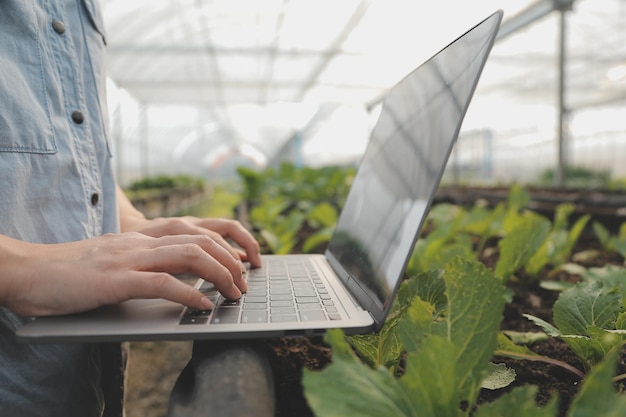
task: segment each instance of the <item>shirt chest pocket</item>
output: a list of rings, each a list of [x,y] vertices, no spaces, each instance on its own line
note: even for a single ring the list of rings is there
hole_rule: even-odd
[[[45,77],[43,71],[45,67],[37,25],[37,18],[32,2],[16,1],[8,1],[0,14],[0,37],[3,41],[0,45],[0,152],[15,152],[51,154],[58,151],[48,101]]]

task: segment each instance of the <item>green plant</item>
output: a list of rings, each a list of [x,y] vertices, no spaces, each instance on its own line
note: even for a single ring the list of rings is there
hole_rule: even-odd
[[[592,225],[594,231],[602,247],[609,252],[617,252],[624,258],[626,258],[626,223],[622,223],[617,234],[611,233],[605,226],[598,222],[593,222]]]
[[[570,229],[568,219],[576,207],[572,204],[559,204],[555,211],[555,219],[549,234],[543,244],[539,249],[528,261],[525,267],[526,272],[533,276],[537,276],[543,267],[550,263],[552,268],[556,268],[565,263],[570,255],[574,246],[582,233],[591,216],[586,215],[579,218]]]
[[[289,199],[281,196],[273,197],[263,197],[260,202],[250,210],[250,220],[258,231],[271,252],[277,254],[284,254],[289,253],[302,241],[301,252],[310,252],[318,246],[330,240],[338,215],[337,209],[326,201],[316,203],[309,201],[303,201],[294,203]]]
[[[623,310],[625,301],[624,296],[626,289],[626,272],[624,268],[609,267],[601,269],[593,269],[589,271],[582,270],[583,281],[574,286],[563,291],[553,306],[553,317],[554,325],[531,315],[524,315],[531,321],[542,328],[549,336],[556,337],[564,340],[583,361],[589,369],[605,357],[610,350],[623,343],[626,339],[626,314]]]
[[[321,168],[297,167],[289,163],[284,163],[277,167],[272,167],[259,171],[241,167],[237,171],[244,185],[243,198],[250,203],[254,204],[264,197],[274,197],[281,196],[296,201],[330,201],[339,206],[343,204],[355,173],[355,167],[338,167],[334,166]]]
[[[610,183],[610,172],[603,170],[592,170],[584,167],[566,166],[564,174],[566,183],[568,187],[579,188],[594,188],[607,187]],[[552,186],[556,185],[556,173],[554,169],[547,169],[541,173],[537,180],[537,185],[544,186]]]
[[[243,197],[248,204],[250,221],[258,233],[260,239],[265,245],[267,250],[277,254],[292,252],[296,247],[298,251],[308,253],[316,250],[329,241],[338,217],[338,210],[342,206],[354,173],[354,167],[328,167],[316,169],[307,167],[301,168],[286,163],[278,167],[259,172],[246,168],[240,168],[238,171],[244,183]]]
[[[571,227],[569,221],[574,207],[565,203],[557,208],[553,222],[527,209],[528,195],[522,188],[512,188],[508,201],[490,209],[481,203],[468,210],[458,206],[447,204],[433,206],[427,220],[424,235],[418,240],[408,268],[410,278],[403,282],[386,323],[378,334],[347,336],[332,331],[327,339],[333,348],[333,364],[320,372],[305,371],[304,382],[307,399],[317,416],[359,415],[364,416],[392,415],[397,416],[540,416],[553,417],[557,415],[557,401],[553,400],[543,406],[536,405],[534,387],[517,388],[490,404],[476,405],[479,387],[495,389],[509,385],[515,378],[514,370],[488,362],[492,356],[547,363],[567,370],[583,381],[581,389],[567,412],[567,417],[597,416],[600,409],[607,415],[620,415],[625,405],[625,399],[615,394],[611,380],[615,372],[616,356],[626,340],[626,317],[625,308],[626,268],[615,266],[588,269],[568,263],[575,244],[590,218],[582,215]],[[567,270],[581,277],[582,283],[560,287],[561,293],[553,309],[554,325],[529,315],[525,316],[546,331],[530,333],[499,332],[498,325],[507,290],[503,286],[521,271],[535,279],[542,273]],[[549,337],[561,337],[586,364],[584,371],[553,358],[537,354],[523,344]],[[485,247],[485,242],[497,240],[498,258],[493,271],[477,265],[476,257],[481,258],[494,249]],[[617,237],[606,234],[611,245],[619,241],[623,229]],[[626,375],[618,375],[614,381],[626,380]],[[605,402],[598,406],[598,395]]]
[[[161,175],[160,176],[144,178],[134,182],[127,187],[127,191],[135,191],[153,189],[167,189],[191,187],[200,187],[204,186],[204,179],[196,178],[184,175],[173,176]]]
[[[622,395],[617,395],[612,380],[615,370],[617,359],[620,349],[616,348],[608,353],[602,362],[593,368],[586,378],[567,413],[567,417],[593,417],[600,416],[615,417],[622,416],[626,405],[626,398]],[[497,417],[501,416],[514,417],[554,417],[557,413],[555,400],[553,400],[544,407],[537,406],[535,402],[536,390],[532,385],[515,389],[492,403],[484,405],[477,409],[474,417]]]
[[[391,320],[380,333],[366,337],[346,337],[338,330],[328,332],[326,338],[333,350],[333,363],[321,371],[304,371],[305,396],[317,417],[356,415],[366,417],[390,416],[457,417],[473,415],[477,417],[527,417],[531,416],[556,417],[558,400],[554,399],[542,407],[535,403],[536,388],[529,386],[518,387],[489,404],[476,405],[478,389],[489,385],[493,372],[504,372],[505,386],[511,378],[507,370],[488,364],[492,355],[504,353],[520,359],[558,363],[515,345],[498,333],[498,324],[504,300],[501,280],[477,263],[457,259],[443,272],[414,277],[404,283]],[[626,397],[617,395],[613,386],[616,361],[623,343],[615,343],[591,369],[567,413],[567,417],[621,416],[626,405]],[[572,368],[571,371],[582,377],[581,372]]]
[[[395,316],[379,334],[380,340],[353,338],[351,346],[339,330],[328,334],[327,340],[333,346],[334,362],[322,372],[305,372],[304,379],[307,399],[318,416],[344,416],[348,415],[371,416],[391,415],[398,416],[428,416],[455,416],[468,415],[476,399],[496,344],[497,330],[504,304],[503,287],[500,280],[477,261],[465,261],[458,258],[448,265],[444,274],[431,273],[427,275],[428,284],[420,285],[420,277],[412,277],[413,283],[404,285],[403,293],[395,308]],[[406,352],[405,366],[401,375],[396,377],[398,365],[389,367],[380,365],[401,352]],[[361,362],[353,351],[352,346],[363,356],[367,357],[368,366]],[[434,304],[425,301],[418,295],[411,297],[414,292],[432,300]],[[461,403],[470,404],[464,412],[458,407]]]

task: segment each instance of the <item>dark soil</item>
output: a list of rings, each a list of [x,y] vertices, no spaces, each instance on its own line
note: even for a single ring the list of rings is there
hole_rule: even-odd
[[[163,342],[159,343],[136,343],[132,345],[127,406],[127,416],[165,416],[169,394],[176,378],[188,360],[191,352],[191,342]],[[301,383],[303,368],[319,370],[330,364],[332,359],[331,352],[321,337],[279,338],[266,341],[275,381],[277,417],[308,417],[313,415],[306,402]],[[505,363],[517,373],[516,381],[507,388],[494,391],[482,390],[478,404],[492,401],[517,386],[532,385],[537,387],[537,403],[543,405],[553,398],[559,399],[559,417],[563,417],[582,383],[579,376],[558,366],[539,362],[524,361],[495,357],[492,361]],[[541,288],[538,281],[522,276],[507,283],[513,295],[512,301],[505,306],[501,329],[525,332],[540,330],[522,315],[529,313],[552,323],[552,307],[559,293]],[[592,236],[586,235],[580,241],[575,249],[573,259],[577,253],[587,253],[581,263],[586,267],[599,267],[609,264],[623,265],[624,260],[620,257],[602,252]],[[530,348],[538,354],[564,362],[584,372],[584,365],[563,341],[552,338],[533,344]],[[482,263],[492,268],[497,260],[497,250],[486,250]],[[574,282],[579,278],[563,272],[549,279]],[[619,373],[626,373],[626,365],[624,357],[620,365]],[[497,241],[489,242],[489,247],[496,248]]]
[[[331,363],[331,351],[320,337],[313,338],[284,338],[268,341],[276,385],[277,417],[289,417],[293,416],[306,417],[313,415],[304,398],[301,382],[303,368],[319,370]],[[504,363],[517,373],[515,382],[506,388],[493,391],[483,389],[477,404],[493,401],[505,393],[518,386],[532,385],[537,387],[537,403],[544,406],[552,399],[557,399],[559,406],[559,417],[564,417],[582,382],[579,376],[561,367],[543,362],[536,362],[494,357],[493,362]],[[536,332],[541,330],[522,315],[530,314],[552,323],[552,306],[559,296],[558,292],[545,289],[539,285],[539,281],[521,276],[510,281],[508,285],[513,294],[512,301],[505,306],[501,330],[512,330],[522,332]],[[529,347],[537,354],[561,361],[585,372],[584,364],[580,360],[562,340],[551,338],[534,344]],[[594,256],[587,257],[583,267],[599,267],[610,263],[623,265],[624,260],[618,256],[604,253],[598,249],[598,244],[592,237],[586,237],[581,239],[574,253],[586,251]],[[560,273],[550,278],[554,280],[576,282],[580,277]],[[493,255],[482,260],[488,267],[496,264]],[[626,372],[626,366],[622,360],[620,373]],[[490,242],[494,245],[498,242]]]

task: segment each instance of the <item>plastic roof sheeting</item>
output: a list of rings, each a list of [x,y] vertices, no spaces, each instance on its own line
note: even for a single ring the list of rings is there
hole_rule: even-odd
[[[122,170],[136,161],[155,170],[166,170],[173,162],[192,170],[211,169],[229,159],[262,165],[293,152],[296,143],[302,163],[322,163],[331,156],[343,154],[341,162],[357,158],[363,147],[371,118],[355,109],[376,102],[386,89],[418,64],[497,8],[505,9],[505,24],[538,4],[550,4],[550,0],[526,0],[517,2],[446,0],[439,1],[379,0],[134,0],[101,0],[107,30],[109,78],[137,104],[133,110],[115,108],[123,114],[113,114],[118,126],[116,142]],[[502,39],[495,46],[463,129],[468,131],[486,129],[505,131],[508,138],[542,123],[548,132],[554,128],[559,76],[558,71],[559,13],[554,11]],[[573,10],[567,13],[566,50],[566,106],[568,111],[622,105],[626,94],[626,3],[622,0],[575,0]]]

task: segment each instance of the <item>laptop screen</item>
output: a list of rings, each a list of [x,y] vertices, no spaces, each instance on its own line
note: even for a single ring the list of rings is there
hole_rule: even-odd
[[[364,307],[372,311],[376,318],[383,316],[401,280],[411,252],[439,184],[450,153],[501,20],[501,12],[496,12],[408,75],[389,91],[382,104],[382,110],[374,129],[328,248],[327,256],[335,269]]]

